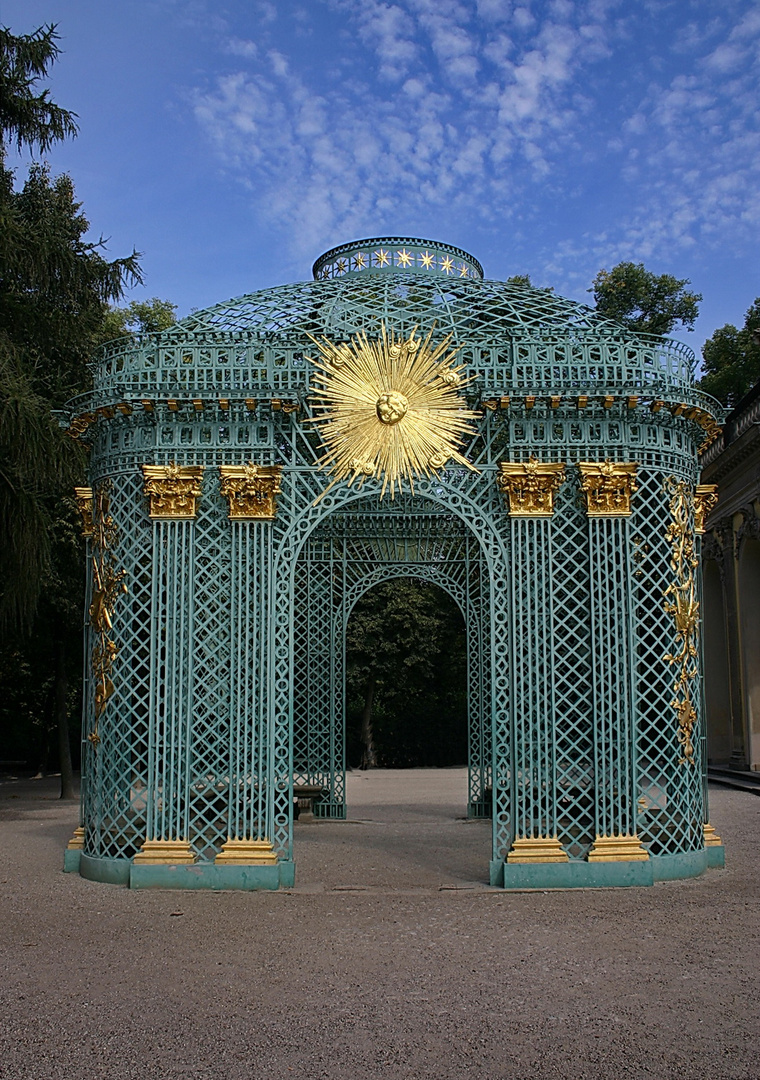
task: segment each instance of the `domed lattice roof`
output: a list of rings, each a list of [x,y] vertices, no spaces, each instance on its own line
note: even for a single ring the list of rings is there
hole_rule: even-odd
[[[291,334],[295,332],[352,334],[361,329],[371,334],[379,330],[381,322],[428,327],[435,323],[440,332],[489,339],[538,334],[576,332],[620,335],[630,333],[587,306],[557,295],[553,291],[522,284],[483,280],[480,264],[463,250],[435,242],[393,237],[367,239],[335,248],[321,256],[314,265],[314,281],[274,287],[224,302],[192,314],[172,329],[190,332],[217,331],[239,333]]]
[[[657,398],[714,411],[713,406],[693,385],[694,352],[681,343],[638,335],[585,305],[523,283],[485,280],[480,263],[466,252],[446,244],[392,237],[361,240],[328,251],[313,264],[315,280],[272,287],[198,311],[162,331],[120,339],[103,346],[93,365],[94,389],[71,406],[82,415],[109,399],[116,408],[149,395],[173,401],[183,394],[202,404],[205,395],[304,400],[310,392],[313,338],[345,343],[362,331],[371,339],[380,339],[384,327],[396,334],[433,332],[436,341],[448,335],[474,380],[472,395],[505,395],[518,392],[557,394],[590,390],[608,395],[649,393]]]

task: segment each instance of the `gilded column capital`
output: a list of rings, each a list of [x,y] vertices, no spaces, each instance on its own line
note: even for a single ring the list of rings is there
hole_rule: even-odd
[[[718,501],[718,484],[703,484],[696,487],[694,510],[694,516],[695,532],[700,535],[705,533],[705,520],[716,506]]]
[[[77,506],[82,518],[82,534],[83,538],[91,538],[93,535],[93,491],[91,487],[79,486],[74,489]]]
[[[637,463],[628,462],[616,463],[608,460],[600,463],[580,462],[578,466],[581,473],[581,488],[585,495],[587,512],[588,517],[613,516],[631,516],[631,496],[637,489],[636,478]]]
[[[221,494],[229,500],[229,520],[273,520],[276,515],[276,496],[281,490],[282,466],[274,465],[265,466],[249,462],[241,466],[233,465],[220,465],[221,487]]]
[[[149,514],[151,518],[161,520],[183,520],[194,519],[197,515],[197,507],[201,492],[203,466],[180,466],[174,462],[166,466],[146,465],[141,466],[144,477],[144,493],[150,502]]]
[[[565,479],[566,466],[562,463],[540,462],[532,455],[528,462],[499,462],[498,488],[508,497],[510,516],[531,517],[551,517],[554,511],[553,500],[554,494]]]

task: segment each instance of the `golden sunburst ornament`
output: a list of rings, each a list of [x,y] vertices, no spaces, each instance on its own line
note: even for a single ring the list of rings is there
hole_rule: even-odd
[[[360,486],[368,476],[382,481],[381,498],[389,488],[392,499],[407,481],[413,494],[414,479],[437,474],[450,460],[478,472],[456,448],[464,437],[473,433],[472,422],[478,415],[466,407],[459,391],[468,381],[464,376],[464,365],[454,366],[455,352],[448,349],[451,335],[436,346],[431,345],[432,331],[421,341],[413,330],[408,338],[398,338],[382,324],[380,340],[370,341],[363,332],[345,344],[313,339],[320,352],[320,360],[311,360],[317,369],[313,422],[317,424],[326,450],[319,466],[330,470],[334,477],[326,491],[342,479]]]

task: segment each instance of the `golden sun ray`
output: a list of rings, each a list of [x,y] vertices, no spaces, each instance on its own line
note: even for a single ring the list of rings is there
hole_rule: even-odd
[[[432,330],[423,340],[416,337],[416,328],[405,340],[382,326],[379,340],[370,341],[363,331],[346,343],[335,344],[326,339],[313,339],[321,358],[310,361],[316,366],[313,421],[318,427],[325,451],[319,467],[329,469],[334,478],[322,496],[336,483],[345,479],[360,486],[368,476],[381,480],[381,499],[388,489],[392,499],[406,481],[413,494],[415,478],[436,476],[450,460],[473,471],[479,471],[456,449],[465,437],[474,433],[472,423],[478,415],[467,407],[459,391],[467,382],[464,365],[455,366],[456,351],[448,351],[451,335],[435,346],[431,345]]]

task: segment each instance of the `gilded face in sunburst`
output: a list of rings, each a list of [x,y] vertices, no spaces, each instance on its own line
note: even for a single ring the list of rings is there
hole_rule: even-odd
[[[402,394],[396,391],[392,391],[379,396],[376,406],[377,416],[383,424],[390,425],[398,423],[406,415],[409,405],[408,399]]]
[[[458,388],[464,384],[447,339],[436,345],[431,345],[432,330],[423,341],[412,332],[407,338],[398,338],[383,325],[379,339],[369,340],[363,332],[347,343],[334,344],[326,340],[316,342],[322,358],[313,362],[317,369],[313,421],[318,425],[326,452],[320,466],[332,469],[334,483],[342,479],[361,485],[369,476],[381,481],[381,497],[389,487],[391,498],[407,482],[413,493],[414,478],[434,475],[451,460],[468,468],[474,468],[456,448],[458,443],[473,431],[471,423],[477,415],[465,406]]]

